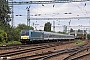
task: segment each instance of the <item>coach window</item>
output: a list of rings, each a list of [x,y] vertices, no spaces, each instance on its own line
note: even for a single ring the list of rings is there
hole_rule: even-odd
[[[32,32],[31,33],[32,35]]]

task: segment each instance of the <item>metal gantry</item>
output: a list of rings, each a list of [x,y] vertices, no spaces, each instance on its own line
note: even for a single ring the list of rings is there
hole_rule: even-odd
[[[14,11],[13,6],[14,8],[13,4],[13,0],[10,0],[11,4],[9,4],[9,6],[11,10],[11,24],[13,28],[14,25]]]
[[[90,17],[69,17],[67,18],[29,18],[32,20],[61,20],[72,19],[90,19]]]
[[[13,1],[13,0],[12,1],[8,1],[9,5],[11,5],[12,6],[12,19],[11,22],[12,22],[12,27],[14,22],[14,12],[13,12],[13,5],[28,5],[28,4],[53,4],[53,3],[70,3],[70,2],[85,2],[85,1],[90,1],[90,0],[52,0],[52,1],[20,1],[21,2]],[[87,18],[90,18],[90,17],[74,17],[73,18],[71,17],[71,18],[30,18],[29,20],[27,19],[27,22],[28,22],[27,25],[30,25],[30,22],[29,22],[30,21],[30,19],[32,20],[40,20],[43,19],[43,20],[56,20],[56,19],[87,19]],[[29,15],[27,15],[29,17]],[[28,24],[29,23],[29,24]]]
[[[30,26],[30,6],[26,8],[27,10],[27,26]]]
[[[14,1],[13,4],[16,5],[20,5],[33,4],[46,4],[59,3],[63,3],[76,2],[81,2],[90,1],[90,0],[53,0],[51,1],[27,1],[23,2],[25,1],[18,2]],[[9,4],[12,4],[12,2],[9,2]]]

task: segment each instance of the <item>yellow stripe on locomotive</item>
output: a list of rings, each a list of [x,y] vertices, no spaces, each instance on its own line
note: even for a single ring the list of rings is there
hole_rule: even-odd
[[[29,39],[29,36],[21,36],[21,39]]]

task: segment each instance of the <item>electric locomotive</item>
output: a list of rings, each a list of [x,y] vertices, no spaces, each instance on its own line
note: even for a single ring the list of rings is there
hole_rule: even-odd
[[[43,40],[43,36],[44,36],[43,32],[31,30],[21,30],[21,33],[20,36],[21,34],[20,38],[20,42],[23,43],[27,43],[37,40]]]

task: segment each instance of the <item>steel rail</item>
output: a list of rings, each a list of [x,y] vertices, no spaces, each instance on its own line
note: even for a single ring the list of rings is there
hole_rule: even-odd
[[[16,49],[26,47],[38,46],[43,45],[49,44],[47,43],[41,43],[39,44],[15,44],[11,45],[13,44],[9,45],[4,45],[0,46],[0,50],[3,50],[14,49],[12,48]],[[56,43],[59,44],[56,42],[50,42],[50,44],[54,44]],[[60,43],[61,43],[61,42],[60,41]]]
[[[68,56],[62,60],[67,60],[71,57],[78,53],[83,51],[89,48],[90,48],[90,46],[85,46],[83,49],[81,46],[81,49],[77,49],[79,50],[72,53],[68,55],[70,56]]]
[[[77,46],[79,47],[72,48],[61,50],[56,50],[53,52],[51,51],[44,53],[34,55],[28,56],[17,58],[10,59],[12,60],[25,59],[25,58],[31,60],[40,60],[38,59],[44,60],[57,55],[67,53],[74,52],[78,50],[78,49],[82,49],[81,48],[81,46]],[[85,45],[81,45],[83,46]],[[82,47],[83,48],[85,47]]]
[[[68,44],[66,43],[60,43],[62,44],[58,43],[58,44],[51,45],[53,44],[49,45],[46,45],[41,47],[33,48],[29,49],[31,48],[20,50],[10,52],[2,53],[0,55],[1,58],[9,58],[7,57],[12,56],[24,53],[30,52],[38,50],[44,49],[57,46],[65,44]],[[67,42],[70,43],[74,43],[72,42]]]
[[[71,60],[75,60],[81,58],[85,56],[90,55],[90,53],[86,53],[86,54],[81,55],[77,57],[72,58]]]
[[[33,60],[44,59],[48,58],[52,55],[60,53],[59,54],[70,52],[75,51],[74,49],[63,49],[65,50],[60,50],[52,52],[53,51],[50,51],[39,54],[28,56],[17,58],[12,59],[10,60],[14,60],[17,59],[15,60],[19,59],[30,58],[28,59]],[[37,56],[38,56],[38,57],[37,58]],[[36,57],[36,58],[35,59],[35,57]]]

